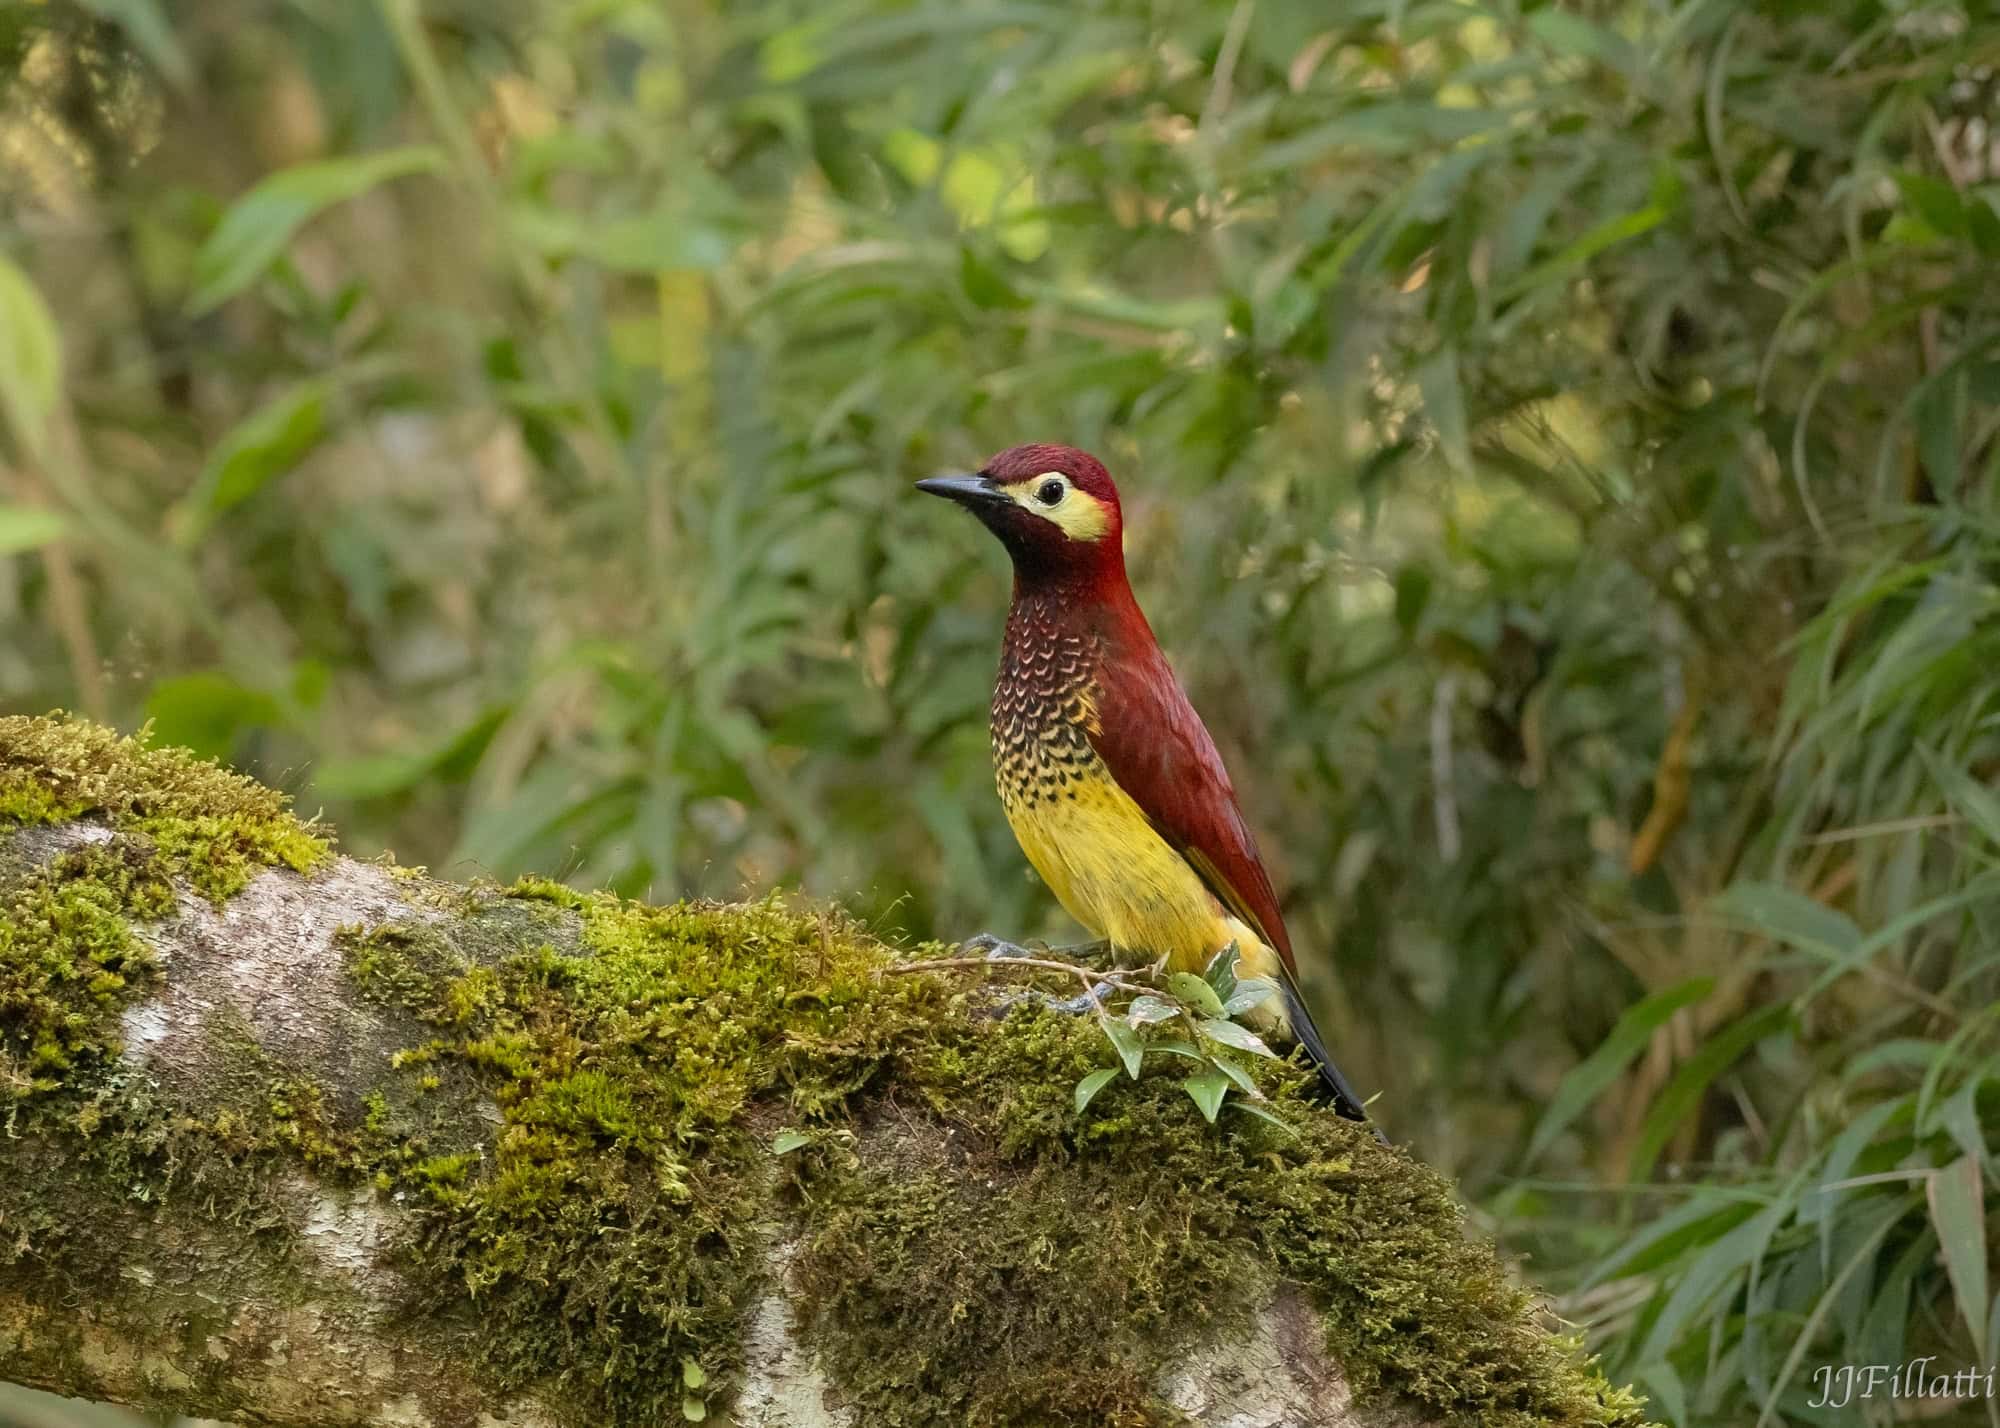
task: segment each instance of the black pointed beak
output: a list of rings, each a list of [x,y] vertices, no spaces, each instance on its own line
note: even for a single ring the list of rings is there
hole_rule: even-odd
[[[971,509],[1009,501],[995,482],[984,476],[973,474],[950,474],[924,479],[915,483],[916,489],[953,500]]]

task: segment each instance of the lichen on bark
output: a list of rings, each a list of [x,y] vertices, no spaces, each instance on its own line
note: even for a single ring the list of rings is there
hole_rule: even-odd
[[[1445,1181],[1303,1100],[1299,1070],[1265,1067],[1260,1080],[1290,1131],[1251,1121],[1211,1128],[1168,1076],[1118,1082],[1079,1115],[1070,1088],[1109,1056],[1092,1025],[946,978],[879,975],[896,953],[835,912],[780,901],[654,907],[541,881],[465,888],[333,857],[325,831],[294,819],[279,796],[212,766],[71,721],[0,719],[0,1094],[13,1138],[1,1143],[0,1334],[45,1384],[285,1421],[470,1421],[500,1405],[562,1422],[650,1423],[746,1410],[746,1422],[805,1423],[769,1383],[775,1362],[811,1364],[814,1422],[884,1425],[1163,1425],[1227,1421],[1202,1387],[1285,1370],[1287,1403],[1324,1405],[1316,1421],[1638,1425],[1636,1401],[1604,1381],[1463,1226]],[[89,1335],[50,1349],[51,1322],[8,1330],[7,1293],[57,1282],[91,1285],[107,1315],[144,1323],[147,1366],[90,1371]],[[347,1388],[350,1412],[286,1416],[300,1376],[245,1391],[253,1362],[309,1323],[317,1337],[391,1355]],[[222,1245],[203,1311],[190,1286]],[[165,1274],[154,1316],[132,1279]],[[314,1383],[345,1384],[340,1364],[313,1360]]]

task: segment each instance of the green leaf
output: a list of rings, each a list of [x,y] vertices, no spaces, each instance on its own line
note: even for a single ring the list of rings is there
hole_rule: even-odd
[[[1264,1106],[1239,1098],[1227,1103],[1235,1110],[1268,1123],[1294,1136],[1299,1135],[1298,1128],[1273,1111]]]
[[[1759,1211],[1761,1200],[1728,1198],[1710,1186],[1691,1186],[1692,1198],[1618,1244],[1608,1256],[1593,1266],[1582,1287],[1588,1289],[1615,1278],[1646,1273],[1684,1258],[1692,1249],[1716,1242]]]
[[[1629,71],[1637,67],[1637,57],[1630,42],[1615,32],[1576,15],[1554,8],[1536,10],[1529,21],[1528,28],[1537,39],[1557,53],[1593,59],[1621,70]]]
[[[1193,1042],[1185,1039],[1176,1038],[1172,1039],[1158,1039],[1147,1042],[1145,1049],[1149,1052],[1175,1055],[1207,1064],[1212,1059]]]
[[[1508,124],[1509,112],[1497,109],[1443,106],[1429,101],[1368,102],[1262,150],[1246,168],[1249,173],[1272,173],[1295,169],[1347,148],[1383,154],[1402,153],[1436,144],[1454,144]]]
[[[1233,1018],[1262,1005],[1281,992],[1277,982],[1264,978],[1247,978],[1238,982],[1235,990],[1224,1003],[1224,1014]]]
[[[729,238],[715,226],[659,216],[614,220],[593,231],[580,246],[583,255],[614,271],[644,273],[667,271],[709,271],[723,266],[733,246]]]
[[[1678,1011],[1706,997],[1714,987],[1713,978],[1697,977],[1658,991],[1626,1010],[1607,1037],[1589,1057],[1566,1072],[1535,1129],[1524,1158],[1531,1164],[1577,1116],[1601,1095],[1649,1043],[1654,1032]]]
[[[1172,1020],[1182,1014],[1179,1006],[1162,998],[1148,994],[1142,994],[1134,999],[1126,1013],[1126,1022],[1135,1028]]]
[[[1956,239],[1970,237],[1970,225],[1964,200],[1952,185],[1936,178],[1909,171],[1896,171],[1894,180],[1911,211],[1939,237]]]
[[[1917,749],[1951,805],[1988,839],[2000,846],[2000,795],[1976,779],[1962,767],[1946,760],[1932,746],[1919,742]]]
[[[1853,950],[1862,941],[1862,933],[1846,915],[1791,888],[1766,882],[1737,882],[1710,903],[1711,911],[1792,945],[1839,957]]]
[[[1220,1016],[1223,1012],[1223,1001],[1204,978],[1192,973],[1181,972],[1172,974],[1167,979],[1168,990],[1183,1002],[1210,1016]]]
[[[1538,288],[1552,285],[1607,250],[1647,233],[1668,218],[1668,210],[1656,204],[1648,204],[1639,209],[1603,220],[1556,254],[1503,286],[1495,298],[1499,302],[1510,303]]]
[[[194,70],[169,20],[156,0],[81,0],[82,7],[123,30],[127,39],[161,74],[178,87],[187,88],[194,82]]]
[[[582,259],[622,273],[709,272],[722,266],[730,256],[735,242],[720,223],[669,203],[642,214],[600,215],[518,200],[508,211],[506,220],[513,239],[549,259]]]
[[[772,1142],[772,1152],[777,1155],[786,1155],[806,1147],[812,1143],[811,1135],[796,1129],[787,1129],[777,1133]],[[689,1387],[698,1387],[700,1383],[690,1383]]]
[[[1417,369],[1416,376],[1426,415],[1438,436],[1439,446],[1452,470],[1462,476],[1471,473],[1471,461],[1468,421],[1460,378],[1458,353],[1455,345],[1448,343]]]
[[[329,797],[354,799],[383,798],[408,791],[424,781],[460,782],[469,777],[511,711],[511,705],[496,705],[439,741],[407,752],[389,752],[322,761],[314,776],[313,787]]]
[[[1686,1391],[1679,1376],[1668,1362],[1662,1361],[1635,1368],[1631,1374],[1636,1383],[1646,1388],[1657,1402],[1666,1422],[1677,1424],[1687,1422]]]
[[[1203,978],[1218,997],[1225,1000],[1231,996],[1237,981],[1236,969],[1240,958],[1238,944],[1232,939],[1212,956],[1204,969]]]
[[[1977,1160],[1968,1155],[1930,1174],[1926,1183],[1927,1199],[1952,1287],[1975,1346],[1983,1346],[1986,1339],[1986,1321],[1989,1310],[1987,1252],[1980,1166]]]
[[[1957,493],[1962,475],[1962,431],[1967,414],[1968,375],[1962,367],[1943,372],[1923,383],[1916,393],[1910,416],[1922,466],[1937,494],[1949,502]]]
[[[1982,257],[2000,257],[2000,211],[1996,211],[1994,191],[1989,186],[1984,193],[1967,193],[1964,205],[1970,231],[1976,249]]]
[[[61,341],[55,322],[37,289],[21,269],[0,252],[0,402],[18,441],[38,456],[46,441],[47,423],[60,395],[62,367]]]
[[[195,544],[219,516],[250,499],[272,480],[294,468],[325,436],[329,384],[317,379],[301,383],[244,418],[219,441],[191,490],[176,509],[176,535],[183,545]]]
[[[707,1417],[707,1408],[704,1400],[690,1392],[683,1397],[681,1408],[684,1419],[691,1422],[701,1422]]]
[[[1665,1356],[1665,1352],[1721,1293],[1730,1292],[1748,1276],[1751,1263],[1760,1254],[1777,1223],[1785,1216],[1783,1208],[1767,1209],[1675,1264],[1671,1288],[1637,1354],[1643,1362]]]
[[[1211,1040],[1238,1050],[1276,1059],[1276,1053],[1255,1033],[1232,1021],[1216,1018],[1205,1018],[1199,1022],[1199,1029],[1204,1036]]]
[[[1212,1069],[1207,1072],[1187,1077],[1182,1083],[1183,1088],[1200,1110],[1210,1124],[1214,1123],[1230,1088],[1230,1081],[1221,1073]]]
[[[0,557],[37,549],[61,539],[69,532],[69,522],[60,512],[43,507],[14,504],[0,504]]]
[[[680,1360],[684,1387],[691,1390],[697,1390],[703,1387],[707,1380],[707,1375],[699,1363],[691,1357],[684,1357]]]
[[[977,307],[984,309],[1024,309],[1032,306],[1031,301],[1016,290],[999,269],[987,261],[968,244],[960,250],[960,283],[967,297]]]
[[[1266,1099],[1247,1070],[1225,1058],[1209,1057],[1208,1064],[1225,1075],[1244,1095],[1256,1100]]]
[[[212,310],[256,281],[283,252],[299,228],[325,209],[358,196],[394,178],[441,169],[443,154],[429,146],[414,146],[299,165],[266,177],[230,206],[193,259],[194,290],[188,301],[189,312],[197,315]]]
[[[1143,1061],[1144,1046],[1137,1032],[1124,1021],[1110,1018],[1100,1019],[1100,1025],[1120,1057],[1129,1076],[1134,1080],[1138,1079]]]
[[[1786,1027],[1792,1019],[1790,1005],[1782,1003],[1765,1007],[1736,1021],[1704,1043],[1678,1070],[1656,1100],[1643,1125],[1640,1139],[1632,1154],[1628,1175],[1635,1181],[1645,1180],[1670,1136],[1698,1104],[1712,1082],[1757,1041]]]
[[[1074,1089],[1074,1109],[1080,1115],[1103,1088],[1116,1078],[1119,1068],[1109,1067],[1094,1071],[1081,1078]]]
[[[1429,571],[1422,565],[1412,562],[1404,565],[1397,572],[1394,584],[1394,615],[1398,627],[1406,637],[1414,636],[1419,622],[1430,601],[1434,588],[1434,581]]]
[[[232,755],[238,736],[247,729],[282,726],[285,716],[276,700],[221,672],[207,671],[171,678],[156,684],[147,698],[146,711],[150,727],[150,742],[157,746],[188,747],[202,757],[224,759]]]

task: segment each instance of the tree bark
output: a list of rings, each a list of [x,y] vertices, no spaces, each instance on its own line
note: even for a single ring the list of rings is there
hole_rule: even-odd
[[[495,1353],[507,1299],[440,1274],[424,1255],[457,1188],[422,1194],[423,1176],[492,1176],[534,1120],[490,1078],[440,1058],[425,1095],[422,1158],[381,1149],[380,1124],[410,1124],[401,1094],[412,1049],[439,1045],[440,1017],[416,1012],[356,968],[356,936],[423,939],[428,952],[478,970],[520,957],[523,938],[495,936],[531,917],[536,938],[585,957],[584,912],[552,902],[525,909],[500,889],[467,890],[387,866],[330,856],[306,872],[264,866],[220,903],[175,874],[171,905],[130,921],[152,967],[105,1010],[102,1051],[24,1093],[20,1039],[0,1158],[0,1379],[76,1396],[201,1416],[276,1424],[472,1425],[674,1420],[593,1401],[590,1324],[569,1329],[563,1375]],[[767,1227],[718,1374],[691,1367],[673,1392],[686,1416],[772,1428],[858,1428],[872,1419],[828,1284],[842,1273],[816,1181],[771,1194],[755,1210]],[[1268,1264],[1238,1313],[1219,1311],[1135,1390],[1154,1418],[1219,1428],[1384,1428],[1447,1417],[1390,1386],[1357,1402],[1327,1346],[1325,1310],[1277,1264]],[[34,908],[52,876],[85,860],[173,846],[170,836],[116,806],[0,830],[0,1034],[10,1030],[6,959],[47,931]],[[909,1175],[980,1201],[974,1178],[998,1163],[935,1151],[953,1116],[872,1073],[829,1120],[811,1122],[812,1149],[770,1151],[771,1165],[865,1145],[864,1175],[905,1156]],[[1570,1401],[1596,1404],[1573,1422],[1637,1423],[1628,1401],[1556,1348]],[[961,996],[947,1012],[983,1037],[1010,1037],[1015,1026]],[[1092,1162],[1082,1153],[1031,1173],[1059,1191]],[[782,1110],[782,1099],[753,1088],[744,1116]],[[763,1185],[779,1172],[757,1168],[736,1185]],[[1354,1138],[1354,1156],[1398,1155]],[[756,1122],[765,1147],[783,1117]],[[980,1322],[976,1295],[956,1318]],[[567,995],[556,980],[534,996]]]

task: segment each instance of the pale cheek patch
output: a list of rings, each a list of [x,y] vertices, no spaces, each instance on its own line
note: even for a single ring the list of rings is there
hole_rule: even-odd
[[[1010,492],[1013,500],[1025,510],[1056,525],[1073,541],[1092,542],[1102,537],[1110,527],[1109,514],[1103,503],[1081,490],[1072,487],[1061,502],[1053,508],[1044,507],[1032,497],[1032,493],[1040,478]]]
[[[1074,488],[1057,508],[1043,514],[1062,529],[1071,540],[1086,542],[1095,541],[1104,535],[1109,525],[1108,514],[1100,501]]]

